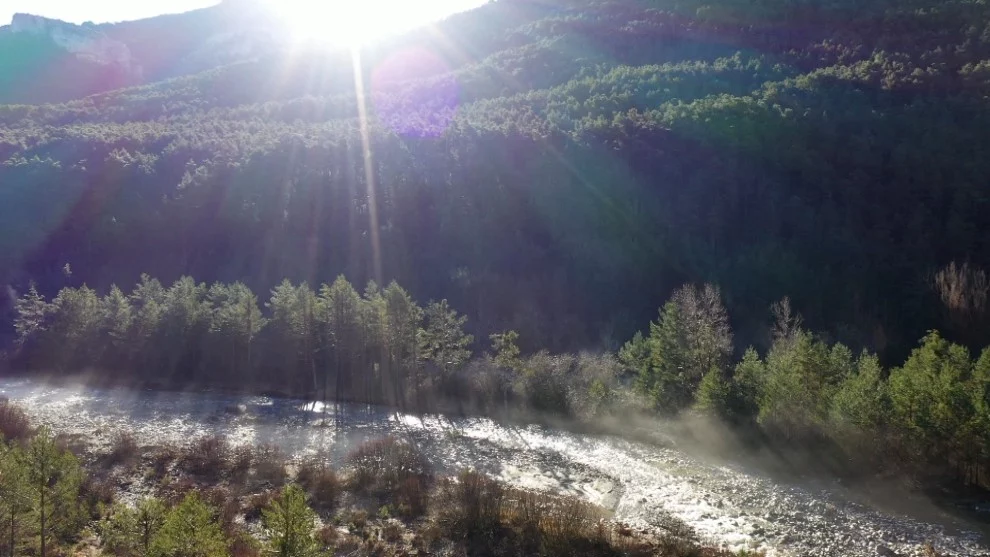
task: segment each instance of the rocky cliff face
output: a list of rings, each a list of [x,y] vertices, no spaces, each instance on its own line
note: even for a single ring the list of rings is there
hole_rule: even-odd
[[[254,0],[227,0],[215,6],[189,12],[113,24],[75,24],[28,14],[16,14],[10,25],[0,27],[0,103],[31,103],[64,101],[125,86],[136,85],[198,72],[215,67],[270,54],[286,47],[288,34],[265,5]]]
[[[59,47],[83,60],[102,65],[115,65],[131,74],[140,75],[140,66],[136,64],[127,45],[112,39],[92,24],[77,25],[61,21],[28,14],[15,14],[10,26],[5,28],[6,33],[22,33],[49,37]]]

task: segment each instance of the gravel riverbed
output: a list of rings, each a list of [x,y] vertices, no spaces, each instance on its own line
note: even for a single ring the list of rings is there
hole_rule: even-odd
[[[736,549],[764,550],[769,555],[824,556],[922,555],[922,543],[930,543],[943,555],[990,556],[990,551],[973,523],[944,512],[916,513],[883,509],[827,480],[781,481],[734,462],[714,462],[677,448],[675,444],[649,444],[608,436],[581,435],[541,426],[511,427],[480,418],[414,417],[356,405],[341,406],[338,424],[333,422],[334,413],[297,400],[198,393],[157,392],[46,385],[26,380],[0,380],[0,394],[23,405],[35,422],[48,425],[60,433],[83,435],[95,444],[107,443],[114,431],[130,430],[142,444],[183,443],[205,433],[223,433],[234,443],[275,443],[295,457],[324,451],[339,455],[359,439],[390,434],[406,436],[417,442],[439,469],[475,468],[519,486],[575,493],[614,511],[615,518],[638,528],[655,528],[661,514],[671,515],[692,526],[702,538]],[[915,507],[933,508],[919,497]]]

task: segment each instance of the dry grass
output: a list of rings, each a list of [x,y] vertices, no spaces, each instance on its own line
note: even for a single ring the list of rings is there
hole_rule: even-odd
[[[240,505],[229,489],[222,486],[215,486],[204,489],[199,489],[200,497],[213,508],[216,513],[217,519],[225,533],[229,536],[236,533],[235,524],[236,519],[241,510]]]
[[[237,526],[233,528],[229,538],[228,547],[230,557],[260,557],[262,553],[261,550],[261,545],[258,540],[241,526]]]
[[[242,482],[246,479],[254,461],[255,455],[251,446],[245,445],[241,445],[232,450],[230,459],[228,473],[232,480]]]
[[[253,494],[246,499],[242,509],[246,521],[255,521],[261,518],[263,510],[271,506],[275,495],[269,491]]]
[[[113,504],[116,493],[116,487],[112,480],[108,479],[98,479],[91,475],[86,474],[83,478],[80,487],[79,500],[85,503],[85,507],[93,518],[97,518],[101,511],[101,507],[108,508]]]
[[[437,502],[437,521],[446,535],[455,539],[494,538],[501,528],[502,509],[506,491],[502,484],[482,474],[471,471],[463,471],[455,480],[447,479],[440,482]]]
[[[254,467],[255,479],[261,482],[269,484],[273,487],[278,487],[283,486],[287,478],[286,467],[287,459],[278,447],[271,445],[262,445],[255,450]]]
[[[399,515],[408,518],[418,517],[426,513],[429,502],[429,485],[428,478],[417,476],[413,476],[405,479],[398,487],[395,497],[397,506],[396,508]]]
[[[331,511],[336,507],[342,490],[341,482],[335,471],[324,462],[315,460],[308,460],[301,464],[297,473],[296,481],[309,494],[310,504],[317,510],[326,512]]]
[[[324,548],[330,548],[334,547],[336,542],[339,538],[339,534],[336,525],[328,524],[316,531],[316,538],[319,544]]]
[[[226,438],[220,435],[206,435],[196,440],[183,451],[180,461],[182,468],[190,474],[214,480],[223,477],[232,467],[232,458],[233,452]]]
[[[172,462],[176,461],[181,454],[179,449],[174,444],[164,444],[157,447],[152,451],[150,459],[151,467],[151,476],[159,480],[165,477]]]
[[[111,437],[111,446],[110,451],[107,456],[107,461],[109,465],[122,464],[132,464],[136,459],[139,454],[139,449],[135,437],[130,432],[122,431],[118,431]]]
[[[668,555],[672,557],[693,554],[661,553],[656,545],[642,540],[622,540],[616,533],[614,525],[606,521],[606,514],[603,509],[578,498],[509,488],[497,481],[477,472],[465,471],[455,479],[447,479],[440,482],[434,502],[434,522],[437,530],[424,529],[422,534],[427,544],[445,538],[461,543],[465,552],[471,555],[539,555],[551,557],[578,555],[593,556],[630,556]]]
[[[347,466],[352,470],[351,479],[352,487],[357,491],[362,491],[380,495],[392,494],[409,478],[426,478],[429,474],[429,467],[423,455],[411,444],[392,437],[385,437],[363,443],[351,452],[346,459]]]
[[[19,406],[6,400],[0,400],[0,435],[5,440],[9,442],[19,442],[26,441],[32,434],[32,430],[29,419],[24,411]]]

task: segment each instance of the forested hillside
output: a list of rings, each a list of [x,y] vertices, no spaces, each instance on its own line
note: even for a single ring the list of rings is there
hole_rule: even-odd
[[[351,54],[302,49],[227,65],[185,77],[54,105],[0,106],[0,278],[19,296],[34,279],[43,295],[67,286],[133,285],[144,272],[168,282],[187,274],[206,281],[243,282],[255,292],[268,292],[284,278],[318,284],[343,273],[355,284],[401,282],[418,300],[446,299],[469,318],[467,327],[477,338],[514,328],[529,348],[616,347],[649,320],[675,287],[687,281],[719,284],[732,319],[738,347],[769,344],[767,306],[787,294],[812,329],[899,361],[931,327],[973,347],[989,343],[982,302],[967,307],[943,303],[934,276],[950,262],[968,262],[971,278],[990,265],[986,179],[990,174],[987,98],[990,87],[990,8],[978,1],[810,3],[783,1],[502,0],[362,52],[354,73]]]

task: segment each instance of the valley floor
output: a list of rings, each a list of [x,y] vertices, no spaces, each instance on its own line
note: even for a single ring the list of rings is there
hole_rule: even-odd
[[[0,392],[25,406],[36,423],[49,425],[56,431],[84,439],[91,454],[107,454],[117,431],[130,431],[141,447],[186,446],[193,440],[220,434],[233,446],[275,446],[296,467],[319,455],[346,477],[348,456],[366,441],[391,437],[416,445],[437,476],[452,476],[469,467],[517,489],[546,490],[593,504],[634,532],[664,533],[664,524],[686,524],[697,537],[736,551],[760,551],[782,555],[876,555],[879,547],[905,555],[923,555],[926,542],[943,555],[981,555],[987,552],[972,524],[940,511],[919,498],[895,510],[883,509],[833,483],[817,480],[798,484],[778,481],[737,464],[699,457],[670,437],[665,447],[606,436],[581,435],[541,426],[511,427],[481,418],[413,417],[373,407],[342,405],[337,413],[299,400],[204,393],[139,392],[123,389],[53,386],[26,381],[7,381],[0,385]],[[153,489],[139,482],[126,479],[128,498]],[[377,526],[377,512],[390,503],[380,500],[363,509]],[[924,505],[927,513],[912,513],[908,507]]]

